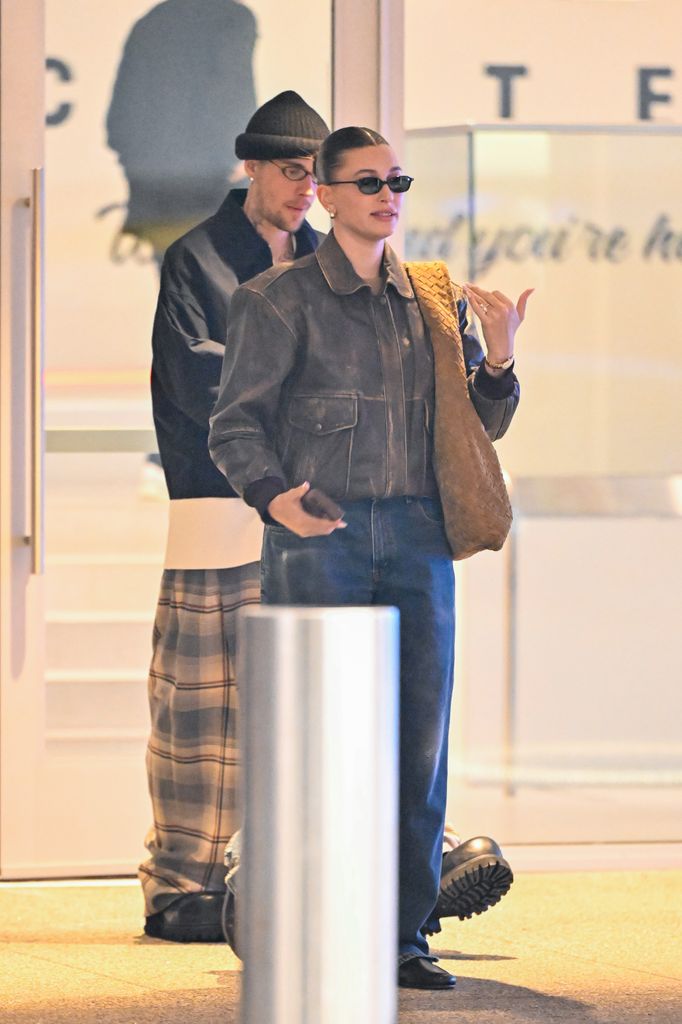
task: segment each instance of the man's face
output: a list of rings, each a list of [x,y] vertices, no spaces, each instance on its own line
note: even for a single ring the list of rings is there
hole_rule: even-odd
[[[293,233],[299,229],[315,197],[317,185],[312,179],[313,157],[297,157],[270,161],[261,160],[257,161],[248,160],[245,164],[247,173],[252,180],[249,192],[259,218],[267,222],[280,230]],[[304,173],[300,180],[292,180],[289,176]]]

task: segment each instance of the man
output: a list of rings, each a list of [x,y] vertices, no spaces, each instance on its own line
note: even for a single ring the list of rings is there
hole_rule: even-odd
[[[237,775],[235,645],[237,609],[259,601],[260,517],[239,499],[208,455],[208,419],[218,392],[231,296],[239,285],[274,264],[311,253],[320,240],[304,218],[314,199],[313,157],[329,130],[323,120],[294,92],[287,90],[261,106],[236,141],[236,157],[245,160],[250,189],[231,191],[216,214],[173,243],[165,255],[153,335],[152,397],[159,449],[171,500],[168,545],[154,631],[154,645],[149,684],[152,729],[146,762],[155,823],[145,841],[151,857],[140,866],[148,935],[173,941],[223,941],[221,920],[225,891],[223,857],[226,844],[238,827],[236,800]],[[511,885],[511,873],[493,840],[474,839],[446,853],[439,916],[469,917],[496,902]]]
[[[209,416],[218,391],[231,296],[238,285],[278,262],[313,252],[319,238],[304,218],[316,195],[312,158],[329,131],[323,119],[293,91],[276,96],[257,110],[236,142],[236,157],[245,160],[250,189],[231,191],[216,214],[171,244],[165,256],[153,333],[152,398],[159,450],[171,501],[167,552],[154,630],[149,687],[152,728],[146,763],[155,822],[146,839],[150,857],[140,866],[148,935],[176,941],[222,941],[221,915],[224,896],[224,848],[236,829],[235,634],[238,608],[259,601],[260,519],[239,500],[210,460],[207,445]]]

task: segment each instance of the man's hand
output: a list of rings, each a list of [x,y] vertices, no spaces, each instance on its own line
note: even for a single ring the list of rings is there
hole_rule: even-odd
[[[333,521],[312,516],[305,511],[301,503],[301,499],[311,487],[307,481],[298,487],[293,488],[278,495],[269,503],[267,510],[270,516],[279,523],[301,537],[328,535],[340,528],[344,528],[348,525],[341,519]]]
[[[527,289],[521,295],[516,304],[500,291],[489,292],[475,285],[464,285],[464,291],[469,302],[480,321],[487,349],[487,356],[492,363],[502,363],[514,353],[514,339],[517,329],[524,320],[527,302],[534,289]]]

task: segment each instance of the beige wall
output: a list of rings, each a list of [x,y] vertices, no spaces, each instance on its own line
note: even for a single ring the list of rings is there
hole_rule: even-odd
[[[523,123],[630,123],[639,119],[638,68],[672,68],[672,77],[653,78],[649,84],[654,92],[671,94],[669,103],[653,103],[650,110],[653,121],[669,124],[682,122],[682,54],[679,43],[682,26],[682,8],[678,0],[426,0],[406,0],[406,128],[473,122],[486,123],[500,120],[500,80],[485,73],[487,65],[525,66],[528,74],[514,78],[512,118]]]

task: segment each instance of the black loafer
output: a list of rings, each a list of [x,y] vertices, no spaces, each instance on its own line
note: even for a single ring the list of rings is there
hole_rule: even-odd
[[[236,904],[235,897],[232,891],[228,888],[225,894],[222,915],[222,931],[225,940],[237,957],[241,958],[237,944],[236,931]]]
[[[428,958],[415,956],[398,965],[398,985],[404,988],[438,990],[450,990],[456,985],[456,977],[439,967]]]
[[[145,918],[144,933],[151,937],[177,942],[223,942],[222,913],[225,894],[221,892],[203,892],[184,895],[175,900],[165,909]]]
[[[461,921],[483,912],[497,903],[508,891],[513,881],[513,873],[498,844],[489,837],[476,837],[461,844],[443,856],[440,887],[435,913],[438,917],[458,917]]]

